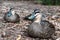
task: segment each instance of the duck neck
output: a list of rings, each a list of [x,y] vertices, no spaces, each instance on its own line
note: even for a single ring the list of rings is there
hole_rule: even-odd
[[[11,13],[13,14],[11,15],[15,15],[15,11],[13,9]]]
[[[34,22],[39,23],[43,20],[42,19],[41,15],[37,15]]]

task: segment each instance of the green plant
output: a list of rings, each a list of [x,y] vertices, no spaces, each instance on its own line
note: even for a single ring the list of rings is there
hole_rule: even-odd
[[[56,0],[56,5],[60,5],[60,0]]]
[[[60,0],[36,0],[37,2],[45,5],[60,5]]]

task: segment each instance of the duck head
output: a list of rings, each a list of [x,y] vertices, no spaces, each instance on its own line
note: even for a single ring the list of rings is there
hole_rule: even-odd
[[[39,9],[35,9],[31,16],[27,18],[30,19],[31,19],[31,20],[35,18],[35,14],[40,13],[40,10]]]
[[[42,20],[45,20],[45,15],[41,13],[38,13],[34,15],[35,17],[34,22],[40,23]]]
[[[13,13],[14,15],[14,11],[11,10],[14,8],[10,8],[10,9],[7,13],[8,17],[10,17]]]
[[[10,12],[12,9],[14,8],[10,8]]]
[[[36,22],[40,23],[42,19],[42,14],[38,13],[35,15],[34,23],[35,22]]]
[[[36,13],[40,13],[40,9],[35,9],[34,11],[35,15]]]

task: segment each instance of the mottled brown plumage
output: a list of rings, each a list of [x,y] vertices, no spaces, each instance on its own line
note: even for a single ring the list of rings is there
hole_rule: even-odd
[[[5,21],[8,22],[15,22],[13,23],[18,22],[20,21],[20,18],[18,14],[16,13],[15,12],[15,11],[10,10],[9,12],[5,13],[4,18]]]
[[[35,20],[33,23],[28,26],[28,31],[27,29],[28,34],[32,37],[41,38],[51,38],[52,35],[55,31],[54,25],[48,21],[44,20],[42,20],[42,17],[41,13],[39,17],[39,13],[34,20]]]

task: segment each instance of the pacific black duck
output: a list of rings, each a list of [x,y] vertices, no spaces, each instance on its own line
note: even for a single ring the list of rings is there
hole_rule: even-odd
[[[53,24],[48,21],[44,20],[43,21],[43,17],[42,14],[38,13],[36,15],[35,13],[35,18],[32,24],[28,25],[28,30],[27,31],[29,35],[29,36],[39,38],[49,38],[53,35],[51,34],[54,34],[55,30],[55,28]]]
[[[24,17],[25,20],[31,20],[31,21],[36,17],[34,16],[36,13],[40,13],[40,10],[38,9],[34,9],[34,13],[33,11],[31,15],[30,13],[29,15]]]
[[[6,22],[15,22],[13,23],[18,22],[20,21],[20,18],[18,14],[13,10],[12,9],[14,8],[10,8],[10,9],[6,14],[5,12],[4,19]]]

